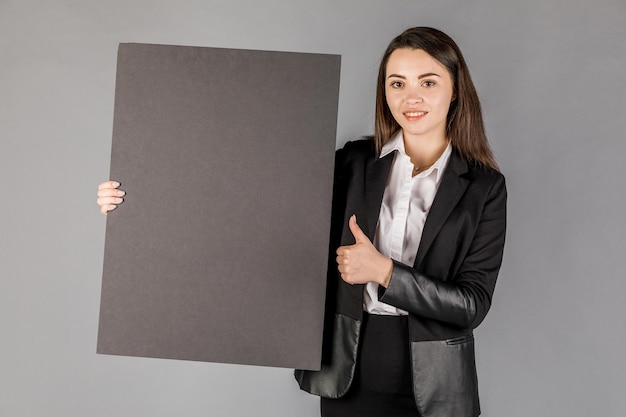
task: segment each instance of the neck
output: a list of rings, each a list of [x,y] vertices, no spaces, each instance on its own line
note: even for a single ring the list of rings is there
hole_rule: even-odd
[[[442,155],[448,145],[448,139],[444,136],[437,138],[407,137],[405,135],[404,140],[405,152],[410,158],[412,163],[421,171],[427,169],[436,162],[438,158]]]

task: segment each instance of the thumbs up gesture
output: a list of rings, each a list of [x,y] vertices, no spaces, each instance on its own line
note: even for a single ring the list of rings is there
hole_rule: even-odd
[[[357,224],[356,216],[352,215],[349,220],[349,227],[355,239],[355,244],[347,246],[342,246],[337,249],[337,257],[338,269],[343,280],[350,284],[364,284],[370,282],[375,282],[387,288],[392,272],[393,264],[391,260],[380,253],[373,245]]]

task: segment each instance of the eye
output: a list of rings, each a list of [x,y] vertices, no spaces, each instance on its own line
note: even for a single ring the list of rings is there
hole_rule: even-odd
[[[400,88],[405,84],[401,81],[396,80],[394,81],[393,81],[389,84],[391,88],[396,88],[394,89]]]
[[[423,86],[426,87],[433,87],[436,83],[435,81],[431,80],[424,80],[422,83]]]

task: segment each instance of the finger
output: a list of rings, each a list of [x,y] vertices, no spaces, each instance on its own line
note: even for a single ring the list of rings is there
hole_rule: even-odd
[[[108,212],[113,210],[118,206],[111,204],[107,205],[105,205],[101,206],[101,210],[100,208],[101,213],[106,215]]]
[[[116,188],[120,186],[120,183],[116,181],[106,181],[100,184],[99,183],[98,189],[112,188]]]
[[[111,204],[120,204],[124,201],[122,198],[116,197],[104,197],[102,198],[98,198],[97,200],[97,204],[101,206],[103,206]]]
[[[355,238],[356,243],[366,243],[364,242],[370,243],[369,239],[364,233],[358,225],[357,222],[356,217],[357,216],[353,215],[350,218],[349,223],[349,227],[352,233]]]
[[[120,197],[126,195],[125,191],[113,188],[102,188],[104,189],[99,189],[97,194],[99,198],[100,197],[118,196]]]
[[[353,283],[349,275],[344,273],[340,273],[340,276],[344,282],[348,283],[346,284],[354,285],[354,281]]]
[[[340,266],[338,269],[338,270],[340,274],[344,280],[350,278],[350,273],[349,269]]]
[[[349,251],[348,247],[344,246],[341,246],[337,249],[336,254],[339,256],[344,256],[348,254],[349,252]]]

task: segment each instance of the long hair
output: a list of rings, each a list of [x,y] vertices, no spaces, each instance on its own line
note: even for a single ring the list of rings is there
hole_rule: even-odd
[[[419,49],[423,50],[447,68],[453,82],[456,99],[451,103],[447,117],[446,134],[452,145],[464,159],[495,170],[499,170],[486,136],[480,102],[466,63],[460,50],[454,41],[447,35],[439,30],[427,27],[415,27],[406,30],[391,41],[381,60],[378,76],[376,95],[375,133],[374,138],[378,154],[384,145],[400,127],[392,115],[385,98],[385,85],[386,69],[389,58],[393,51],[400,48]]]

